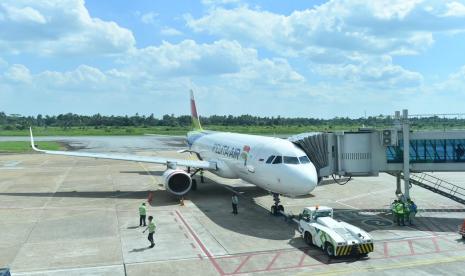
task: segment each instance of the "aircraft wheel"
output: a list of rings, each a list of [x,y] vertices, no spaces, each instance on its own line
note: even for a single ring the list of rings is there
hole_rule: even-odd
[[[283,205],[278,205],[278,211],[280,211],[284,212],[284,208]]]
[[[313,245],[312,236],[309,232],[305,232],[304,237],[304,239],[305,243],[311,246]]]
[[[334,256],[334,248],[332,244],[328,243],[327,243],[325,247],[325,251],[328,256],[329,258],[330,256],[330,258]]]
[[[194,191],[198,190],[197,189],[197,184],[196,179],[192,179],[192,185],[191,189]]]
[[[272,205],[274,206],[271,206],[271,214],[273,215],[277,215],[277,210],[276,206]]]

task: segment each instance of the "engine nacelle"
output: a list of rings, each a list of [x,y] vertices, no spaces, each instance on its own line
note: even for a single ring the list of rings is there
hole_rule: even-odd
[[[189,192],[192,186],[192,180],[190,174],[182,170],[174,169],[168,169],[163,173],[163,177],[165,188],[172,194],[180,196],[184,195]]]

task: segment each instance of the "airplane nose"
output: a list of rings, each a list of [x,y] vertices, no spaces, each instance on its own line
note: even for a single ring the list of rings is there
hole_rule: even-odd
[[[298,192],[302,195],[304,195],[308,194],[313,190],[314,190],[318,183],[318,176],[315,168],[313,164],[311,163],[307,164],[299,170],[299,174],[300,176],[297,185]]]

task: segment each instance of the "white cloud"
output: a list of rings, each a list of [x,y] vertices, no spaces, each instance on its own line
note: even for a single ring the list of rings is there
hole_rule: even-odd
[[[376,83],[390,87],[414,86],[422,83],[422,75],[392,63],[392,56],[401,55],[418,55],[430,48],[435,43],[435,35],[439,33],[451,33],[465,31],[465,21],[455,16],[461,12],[462,5],[454,2],[427,0],[395,0],[366,1],[358,0],[331,0],[323,4],[305,10],[295,11],[288,15],[284,15],[243,6],[227,9],[223,7],[215,7],[199,18],[185,17],[187,26],[196,32],[207,33],[223,39],[236,40],[247,47],[264,48],[279,56],[292,60],[306,60],[311,71],[319,73],[322,77],[335,77],[345,80]],[[377,63],[381,58],[389,58],[389,62]]]
[[[152,11],[153,12],[144,13],[140,15],[140,19],[142,23],[147,24],[155,24],[158,16],[158,14]]]
[[[19,64],[13,64],[4,74],[4,76],[7,81],[11,81],[17,83],[29,83],[31,80],[31,75],[29,69],[23,65]]]
[[[7,67],[8,66],[8,62],[3,59],[0,57],[0,70],[1,70]]]
[[[165,36],[178,36],[183,34],[182,32],[174,28],[169,27],[165,27],[161,29],[160,33]]]
[[[461,17],[465,16],[465,5],[461,4],[463,3],[455,2],[449,2],[451,3],[446,3],[447,9],[446,13],[443,15],[448,16],[452,16]]]
[[[177,44],[165,42],[156,47],[152,46],[141,49],[134,49],[126,58],[119,60],[118,67],[104,71],[87,65],[81,65],[72,70],[62,72],[48,70],[33,74],[23,65],[12,65],[0,78],[0,83],[5,86],[3,91],[20,92],[25,96],[32,94],[45,95],[50,98],[73,94],[82,96],[81,100],[86,99],[91,102],[96,101],[90,95],[97,97],[134,97],[138,94],[156,93],[155,98],[179,98],[179,95],[185,95],[189,88],[198,86],[209,94],[211,89],[216,91],[225,89],[242,93],[271,93],[279,91],[298,91],[300,84],[305,84],[305,78],[294,70],[285,59],[276,58],[270,59],[260,59],[255,49],[242,47],[239,43],[228,41],[219,41],[209,44],[199,44],[191,40],[185,40]],[[163,102],[157,107],[162,108]]]
[[[333,64],[319,65],[314,69],[319,73],[326,76],[340,78],[352,82],[359,82],[369,84],[369,87],[388,88],[386,89],[398,88],[402,89],[412,87],[417,87],[421,85],[423,81],[423,76],[419,73],[407,70],[400,66],[392,64],[392,59],[388,56],[366,59],[362,59],[351,64],[337,65]]]
[[[244,79],[245,80],[253,79],[265,82],[281,82],[288,81],[293,82],[302,80],[304,78],[292,69],[286,60],[280,59],[259,59],[257,51],[252,48],[244,48],[238,42],[222,40],[209,44],[199,44],[192,40],[185,40],[177,44],[173,44],[165,42],[158,46],[152,46],[133,51],[129,56],[122,60],[135,75],[140,75],[148,74],[152,76],[163,77],[201,77],[206,78],[210,76],[224,76]]]
[[[406,0],[390,1],[333,0],[311,9],[293,12],[288,16],[254,9],[244,6],[231,9],[219,8],[211,9],[208,14],[197,19],[187,16],[187,25],[194,31],[208,33],[223,38],[237,40],[247,44],[269,49],[280,55],[293,56],[304,53],[309,46],[314,49],[321,48],[328,50],[334,49],[350,53],[355,51],[371,54],[414,53],[425,49],[425,45],[418,42],[420,37],[431,45],[432,37],[435,32],[444,32],[460,29],[465,31],[465,20],[457,20],[457,18],[442,16],[447,9],[446,2]],[[432,9],[428,9],[429,2],[435,4]]]
[[[132,32],[112,22],[90,17],[83,0],[77,0],[61,1],[57,0],[41,1],[15,0],[4,0],[0,7],[0,23],[2,27],[0,31],[0,52],[18,54],[26,52],[42,55],[84,54],[88,55],[97,54],[111,54],[124,52],[134,47],[135,41]]]
[[[241,2],[241,0],[201,0],[202,4],[208,6],[217,6],[231,4],[236,4]]]
[[[18,7],[11,6],[5,3],[4,4],[0,4],[0,9],[4,11],[7,18],[15,22],[21,22],[28,23],[26,22],[34,23],[45,24],[46,20],[44,16],[38,11],[30,7],[16,8]]]

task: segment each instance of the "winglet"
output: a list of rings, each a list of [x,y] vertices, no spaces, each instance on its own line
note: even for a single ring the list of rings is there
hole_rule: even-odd
[[[194,96],[194,94],[192,90],[190,90],[190,97],[191,113],[193,128],[195,130],[202,130],[196,107]]]
[[[34,141],[32,130],[32,127],[30,127],[30,138],[31,146],[34,151],[42,151],[37,148],[36,147]]]

